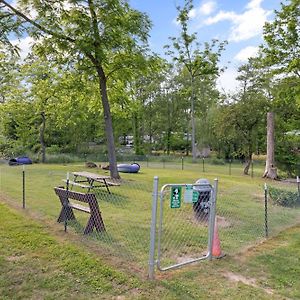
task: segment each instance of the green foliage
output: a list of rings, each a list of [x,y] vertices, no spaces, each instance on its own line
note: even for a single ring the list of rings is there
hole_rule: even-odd
[[[282,189],[273,187],[272,186],[268,186],[268,190],[270,197],[272,200],[274,204],[286,207],[295,207],[300,205],[300,197],[298,193],[299,192],[295,192]]]
[[[264,30],[264,39],[268,45],[262,47],[263,52],[265,55],[264,60],[266,64],[273,67],[274,72],[279,74],[286,73],[294,74],[300,76],[299,69],[300,71],[300,57],[299,59],[300,47],[299,43],[300,35],[299,36],[300,28],[300,19],[299,0],[291,0],[286,3],[281,3],[281,10],[275,12],[275,20],[265,25]]]
[[[189,111],[188,120],[191,119],[191,130],[187,130],[188,133],[191,132],[191,142],[193,159],[196,160],[196,137],[195,114],[197,110],[196,99],[201,98],[203,102],[199,104],[201,108],[207,107],[201,111],[204,112],[206,118],[208,108],[210,107],[209,102],[203,101],[206,97],[202,97],[205,95],[206,84],[202,84],[202,86],[199,90],[199,80],[201,84],[207,80],[214,83],[214,88],[216,84],[216,79],[222,70],[219,68],[218,64],[221,54],[225,47],[226,42],[220,42],[214,38],[210,43],[206,42],[201,45],[198,40],[197,33],[189,33],[190,12],[194,9],[193,0],[185,0],[183,6],[178,6],[177,9],[178,13],[177,20],[181,28],[180,35],[177,37],[170,37],[171,45],[166,45],[167,52],[166,54],[171,56],[173,60],[178,66],[181,72],[186,72],[188,75],[188,80],[182,86],[182,90],[185,90],[185,94],[188,95],[190,101],[189,106]],[[198,78],[198,84],[195,82]],[[206,93],[210,93],[207,89]],[[189,129],[189,125],[185,128]],[[204,143],[204,139],[200,142]]]
[[[210,158],[210,163],[213,165],[225,165],[226,164],[224,160],[223,159],[213,158],[211,160]]]

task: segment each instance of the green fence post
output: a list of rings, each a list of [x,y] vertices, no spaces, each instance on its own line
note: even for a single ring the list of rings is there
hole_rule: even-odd
[[[264,194],[265,198],[265,236],[268,237],[268,202],[267,204],[268,200],[268,193],[267,186],[266,182],[264,186],[265,196]]]

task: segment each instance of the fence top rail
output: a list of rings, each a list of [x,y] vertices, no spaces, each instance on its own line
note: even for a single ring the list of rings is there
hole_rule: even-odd
[[[175,184],[166,184],[161,187],[161,194],[166,188],[171,187],[177,186],[182,187],[192,186],[194,187],[205,186],[209,186],[212,190],[213,188],[214,187],[210,184],[196,183],[187,184],[185,183],[186,184],[178,183],[180,184],[173,183]]]

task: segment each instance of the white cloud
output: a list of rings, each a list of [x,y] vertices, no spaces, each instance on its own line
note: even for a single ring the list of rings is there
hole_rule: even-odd
[[[189,18],[194,19],[197,15],[197,11],[194,7],[189,13],[189,15],[188,13]]]
[[[34,43],[35,42],[34,39],[28,36],[18,40],[14,40],[13,39],[12,44],[18,46],[20,50],[20,56],[22,60],[24,60],[30,51],[32,46]]]
[[[237,70],[233,67],[229,67],[221,74],[217,81],[217,85],[219,90],[223,92],[229,93],[234,91],[238,88],[239,84],[239,82],[234,78],[236,78],[238,74]]]
[[[210,0],[208,1],[202,2],[199,7],[193,8],[189,13],[189,17],[192,19],[199,18],[202,16],[207,16],[211,14],[216,9],[217,5],[215,1]]]
[[[263,26],[267,20],[268,17],[271,13],[271,11],[264,10],[261,6],[262,0],[252,0],[246,5],[244,13],[238,14],[232,11],[222,11],[218,12],[215,16],[207,18],[204,22],[205,25],[210,25],[215,24],[221,21],[230,21],[232,24],[229,35],[228,40],[230,41],[237,42],[250,39],[251,38],[261,34],[263,29]]]
[[[239,51],[235,57],[233,58],[241,62],[247,62],[248,58],[256,56],[257,52],[258,54],[259,47],[249,46],[248,46]]]
[[[263,0],[251,0],[246,6],[246,8],[251,9],[255,9],[256,7],[260,7],[260,3],[261,4]]]
[[[232,12],[220,11],[218,14],[213,17],[211,17],[209,18],[204,21],[204,24],[209,25],[211,25],[217,23],[221,21],[228,20],[234,22],[237,17],[237,14],[234,12]]]
[[[204,2],[199,8],[199,10],[200,14],[205,15],[210,15],[214,10],[215,12],[215,10],[217,6],[215,1],[206,1],[208,2]]]

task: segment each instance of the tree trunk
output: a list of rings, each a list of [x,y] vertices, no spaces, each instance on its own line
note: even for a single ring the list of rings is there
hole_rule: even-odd
[[[171,123],[171,111],[170,106],[169,99],[167,99],[168,103],[167,106],[168,110],[168,114],[167,121],[168,119],[167,126],[167,136],[166,145],[167,151],[167,155],[170,155],[171,139],[171,130],[172,132]]]
[[[107,146],[109,162],[110,175],[112,178],[119,179],[120,177],[117,168],[117,162],[116,158],[114,138],[113,131],[112,120],[109,103],[107,94],[106,77],[104,73],[104,71],[101,66],[96,66],[98,76],[99,80],[100,93],[104,112],[105,130],[107,142]]]
[[[248,153],[248,159],[246,159],[246,164],[243,172],[245,176],[246,175],[249,175],[249,171],[252,161],[252,155],[253,151],[252,150],[251,137],[249,137]]]
[[[166,145],[167,143],[166,147],[167,145],[167,155],[170,155],[171,141],[171,128],[168,128],[167,133],[167,141]]]
[[[43,163],[45,163],[46,159],[46,149],[44,137],[45,129],[45,125],[46,121],[45,112],[41,112],[42,122],[40,128],[40,133],[39,137],[41,146],[42,162]]]
[[[188,158],[189,154],[189,126],[187,129],[186,144],[186,155]]]
[[[191,136],[192,148],[192,162],[195,163],[196,161],[196,148],[195,131],[195,123],[194,100],[194,81],[192,76],[191,78],[191,120],[192,132]]]
[[[246,159],[246,164],[243,172],[245,176],[246,175],[249,175],[249,169],[251,165],[252,159],[252,157],[250,157],[247,161]]]
[[[133,115],[133,122],[134,140],[134,146],[136,156],[141,154],[141,138],[139,128],[140,119],[138,115],[138,112],[134,112]]]
[[[276,179],[277,177],[277,169],[275,166],[275,162],[274,149],[275,145],[274,136],[274,113],[272,112],[268,112],[267,115],[267,154],[265,171],[263,175],[264,178]]]

